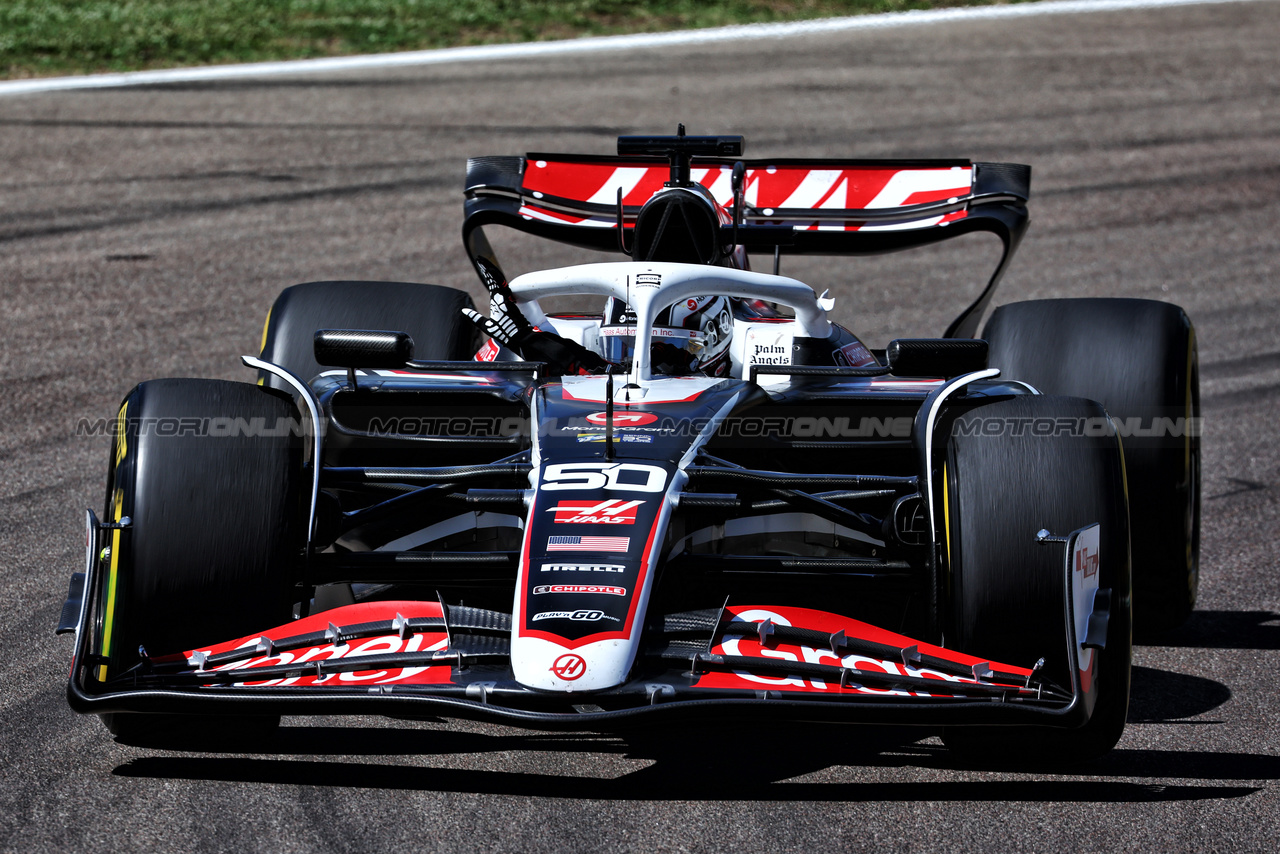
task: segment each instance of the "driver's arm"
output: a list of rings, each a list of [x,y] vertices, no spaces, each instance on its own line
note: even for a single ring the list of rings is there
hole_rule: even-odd
[[[486,317],[473,309],[462,309],[463,315],[491,338],[514,351],[525,360],[546,362],[550,373],[557,375],[575,375],[605,373],[610,364],[599,355],[575,342],[552,333],[534,328],[517,306],[510,288],[503,284],[490,284],[490,316]]]

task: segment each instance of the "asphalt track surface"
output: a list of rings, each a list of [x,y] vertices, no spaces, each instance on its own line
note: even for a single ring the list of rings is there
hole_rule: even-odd
[[[1280,469],[1275,420],[1280,408],[1280,61],[1280,5],[1267,2],[941,25],[723,45],[335,75],[46,94],[0,100],[0,348],[0,529],[3,539],[0,639],[0,850],[234,850],[633,851],[810,850],[1274,850],[1279,817],[1280,576],[1275,565]],[[956,156],[1033,163],[1034,225],[999,299],[1099,295],[1168,299],[1186,307],[1198,327],[1206,423],[1201,603],[1185,627],[1137,648],[1130,724],[1117,749],[1098,763],[1051,772],[964,767],[929,732],[777,727],[755,732],[673,732],[661,739],[547,735],[482,724],[290,718],[270,751],[174,753],[115,745],[97,719],[75,716],[62,699],[71,640],[52,636],[69,574],[81,568],[83,507],[100,505],[108,440],[75,435],[78,420],[109,417],[134,381],[161,376],[250,377],[236,357],[256,351],[262,317],[278,290],[294,282],[341,277],[430,281],[478,290],[459,244],[461,175],[467,155],[552,150],[608,153],[617,133],[671,131],[680,119],[694,132],[744,132],[752,156]],[[783,268],[837,295],[837,316],[881,346],[891,336],[937,334],[975,288],[992,247],[976,246],[854,263],[812,262]],[[516,270],[581,259],[577,254],[518,240],[507,242]]]

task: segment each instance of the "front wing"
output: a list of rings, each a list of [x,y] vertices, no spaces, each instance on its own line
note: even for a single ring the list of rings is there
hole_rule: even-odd
[[[425,601],[384,601],[355,604],[320,613],[251,636],[149,660],[102,683],[90,640],[98,577],[92,542],[76,620],[77,643],[68,692],[72,707],[83,713],[302,714],[375,713],[408,718],[437,716],[495,720],[546,729],[600,729],[633,718],[706,715],[903,724],[1030,724],[1069,728],[1085,724],[1091,706],[1091,664],[1074,661],[1072,685],[1063,688],[1040,677],[1037,669],[985,661],[824,611],[798,607],[726,605],[720,609],[665,615],[650,622],[635,678],[613,689],[588,692],[542,692],[524,687],[512,679],[510,663],[510,614]],[[580,663],[570,654],[553,663],[559,677],[571,682]],[[1068,591],[1067,629],[1074,649],[1077,623]]]

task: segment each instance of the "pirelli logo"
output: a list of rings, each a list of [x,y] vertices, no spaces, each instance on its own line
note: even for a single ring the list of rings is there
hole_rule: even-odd
[[[546,563],[539,568],[543,572],[597,572],[622,573],[627,569],[624,565],[605,563]]]

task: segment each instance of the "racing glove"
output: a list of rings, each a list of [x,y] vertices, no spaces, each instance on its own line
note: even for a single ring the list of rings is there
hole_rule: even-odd
[[[485,334],[500,344],[509,348],[526,360],[547,362],[549,372],[559,375],[574,375],[604,373],[610,365],[601,356],[572,341],[534,327],[518,308],[513,294],[507,284],[485,264],[477,264],[490,294],[490,316],[486,317],[472,309],[462,308],[462,314]]]
[[[514,350],[522,355],[521,346],[535,330],[517,307],[509,288],[505,287],[491,291],[490,299],[490,315],[486,317],[469,308],[461,309],[464,316],[497,342]]]

